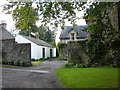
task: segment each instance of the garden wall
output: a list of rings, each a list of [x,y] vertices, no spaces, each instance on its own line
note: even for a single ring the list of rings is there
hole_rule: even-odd
[[[85,52],[85,41],[71,41],[69,42],[67,43],[69,44],[64,44],[60,43],[59,45],[60,53],[60,59],[64,60],[65,59],[69,61],[70,62],[77,64],[84,63],[88,63],[87,58],[87,56]]]
[[[59,49],[59,58],[62,60],[67,60],[68,58],[68,49],[67,44],[65,44],[59,43],[59,47],[58,45]]]
[[[17,44],[14,39],[10,39],[12,40],[2,40],[2,59],[4,63],[15,62],[13,63],[17,65],[17,63],[24,62],[27,66],[31,65],[31,44],[30,43],[26,44]]]
[[[68,43],[68,61],[73,63],[76,64],[82,64],[80,63],[84,64],[87,63],[86,59],[87,61],[86,57],[87,59],[85,52],[84,46],[85,42],[83,41],[71,41],[69,42]]]

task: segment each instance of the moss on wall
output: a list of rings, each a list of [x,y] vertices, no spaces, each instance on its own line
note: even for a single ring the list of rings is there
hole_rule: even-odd
[[[73,63],[76,64],[83,64],[87,63],[87,57],[85,53],[85,46],[84,48],[85,41],[70,41],[68,44],[68,61]]]
[[[60,43],[58,44],[59,52],[59,59],[62,60],[67,60],[68,58],[68,49],[67,44],[64,44]]]

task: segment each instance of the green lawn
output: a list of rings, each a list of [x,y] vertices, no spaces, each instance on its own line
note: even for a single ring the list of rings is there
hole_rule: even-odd
[[[114,88],[118,87],[118,69],[116,68],[59,68],[57,69],[56,69],[55,73],[56,77],[65,88]]]
[[[40,61],[31,61],[32,65],[35,66],[40,64],[42,62]]]

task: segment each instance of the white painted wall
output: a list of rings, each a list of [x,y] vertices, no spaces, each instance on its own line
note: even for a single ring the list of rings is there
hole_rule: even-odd
[[[42,58],[42,48],[43,47],[39,46],[37,48],[37,57],[38,59]]]
[[[38,48],[38,46],[36,44],[32,43],[31,44],[31,58],[38,59],[39,59],[37,54]]]
[[[85,38],[81,39],[72,40],[68,39],[60,40],[61,43],[65,43],[66,44],[70,41],[83,41],[87,39]]]
[[[56,48],[53,48],[52,50],[53,54],[52,52],[52,57],[56,57]]]
[[[54,57],[56,57],[56,49],[55,51],[56,48],[53,49],[50,47],[43,46],[39,46],[36,44],[32,42],[24,37],[20,35],[18,35],[15,37],[15,41],[18,43],[31,43],[31,58],[38,59],[43,58],[43,48],[45,48],[45,58],[46,58],[50,57],[50,49],[52,49],[53,56]]]
[[[61,43],[63,43],[67,44],[70,40],[71,39],[63,39],[65,40],[60,40]]]
[[[51,48],[47,47],[45,49],[45,56],[46,54],[45,58],[51,57],[50,56],[50,49]]]
[[[15,41],[18,43],[31,43],[31,58],[39,59],[38,58],[37,52],[38,50],[38,46],[29,40],[20,35],[18,35],[15,37]]]

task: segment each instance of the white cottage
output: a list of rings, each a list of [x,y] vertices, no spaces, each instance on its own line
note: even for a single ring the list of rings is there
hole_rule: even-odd
[[[38,59],[43,58],[48,59],[46,58],[56,57],[56,48],[53,47],[53,46],[42,40],[30,37],[23,35],[18,35],[15,37],[15,41],[18,43],[31,43],[31,58]]]
[[[70,41],[82,41],[86,40],[86,38],[88,34],[87,32],[83,31],[87,26],[88,25],[83,25],[85,26],[77,26],[73,28],[72,26],[66,26],[64,30],[62,31],[59,38],[61,43],[66,43],[66,44]]]

